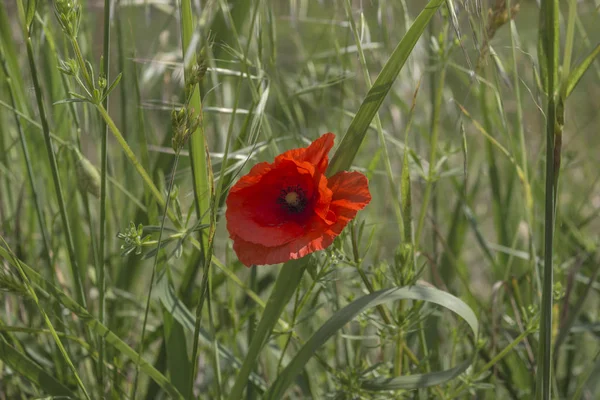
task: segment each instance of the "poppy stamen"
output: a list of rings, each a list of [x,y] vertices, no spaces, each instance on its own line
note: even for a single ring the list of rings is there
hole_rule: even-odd
[[[306,196],[304,191],[300,185],[296,185],[294,186],[289,186],[286,188],[281,190],[280,195],[277,200],[278,205],[279,204],[286,210],[293,213],[300,213],[305,209],[307,201],[306,200]]]

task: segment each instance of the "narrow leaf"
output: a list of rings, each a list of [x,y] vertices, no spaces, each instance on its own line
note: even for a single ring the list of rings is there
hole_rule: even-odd
[[[568,97],[577,85],[582,77],[588,69],[594,60],[600,53],[600,42],[581,63],[572,71],[567,80],[566,85],[566,97]]]

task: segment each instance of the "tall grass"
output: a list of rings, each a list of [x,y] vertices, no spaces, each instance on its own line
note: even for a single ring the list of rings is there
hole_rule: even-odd
[[[0,3],[0,282],[4,300],[0,318],[0,399],[48,397],[134,399],[388,399],[392,398],[589,399],[600,397],[598,307],[599,293],[597,132],[600,83],[598,8],[592,2],[524,1],[455,2],[441,1],[312,2],[307,0],[227,2],[17,0]],[[269,160],[286,149],[303,146],[328,130],[338,135],[327,175],[352,168],[367,174],[373,199],[328,250],[278,266],[243,267],[234,254],[225,226],[225,199],[230,186],[255,163]]]

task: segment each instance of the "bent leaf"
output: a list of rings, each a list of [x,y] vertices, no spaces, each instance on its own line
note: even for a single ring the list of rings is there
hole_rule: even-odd
[[[441,306],[455,313],[465,320],[471,329],[474,336],[478,337],[478,321],[470,307],[461,300],[447,293],[434,288],[419,286],[386,289],[372,293],[352,302],[334,314],[304,345],[281,373],[263,397],[266,400],[274,400],[282,398],[295,377],[299,374],[318,349],[349,322],[366,310],[387,302],[409,299],[430,302]],[[364,380],[361,386],[368,390],[381,390],[414,389],[427,387],[445,382],[455,377],[466,370],[470,364],[470,359],[456,366],[444,371],[391,378],[368,380]]]

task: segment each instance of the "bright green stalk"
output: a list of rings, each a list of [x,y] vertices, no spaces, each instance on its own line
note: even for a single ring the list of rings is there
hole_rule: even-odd
[[[432,124],[430,140],[430,146],[429,169],[425,191],[421,205],[421,209],[418,220],[415,236],[415,248],[416,250],[419,246],[421,235],[427,214],[429,202],[435,182],[435,166],[437,162],[437,145],[439,134],[439,120],[442,100],[443,98],[443,89],[445,82],[446,68],[444,64],[439,72],[438,81],[436,84],[437,93],[435,98],[432,119]]]
[[[167,216],[173,223],[178,230],[182,228],[181,224],[177,219],[173,211],[165,207],[166,203],[165,199],[135,155],[112,119],[102,105],[98,104],[96,107],[107,124],[117,141],[125,153],[126,156],[133,165],[148,187],[158,204],[162,207],[166,209]]]
[[[106,324],[105,319],[106,304],[105,297],[106,292],[105,261],[106,225],[107,169],[107,148],[108,126],[105,120],[102,120],[101,127],[101,171],[100,214],[100,230],[98,275],[97,280],[99,296],[99,311],[98,318],[101,324]],[[110,0],[105,0],[104,9],[104,30],[103,61],[102,68],[106,82],[110,82],[109,66],[110,56]],[[105,389],[104,378],[105,340],[101,335],[99,338],[98,378],[99,394],[103,398]],[[108,110],[109,96],[107,95],[104,100],[103,105],[104,109]]]
[[[210,212],[212,184],[210,180],[209,162],[205,146],[206,142],[202,114],[202,106],[200,92],[200,85],[191,82],[191,64],[197,60],[197,49],[190,47],[192,38],[195,28],[190,0],[182,0],[180,10],[182,46],[184,65],[185,83],[186,91],[190,89],[189,100],[189,107],[198,114],[199,122],[197,129],[191,133],[189,148],[192,170],[195,206],[198,223],[210,223],[210,229],[213,236],[215,219],[211,216],[215,213]],[[198,336],[203,305],[207,291],[208,279],[210,272],[212,249],[212,238],[201,233],[200,243],[204,260],[204,268],[199,303],[197,307],[193,349],[192,350],[192,373],[190,381],[190,394],[195,379],[197,363],[199,340]]]
[[[207,160],[207,156],[205,150],[205,135],[203,126],[202,111],[202,106],[199,85],[194,85],[190,96],[189,107],[197,113],[200,117],[200,123],[196,131],[192,133],[189,144],[191,162],[192,168],[194,196],[195,202],[196,212],[199,223],[208,223],[208,212],[210,203]],[[189,48],[190,46],[195,27],[193,19],[191,4],[191,0],[182,0],[180,12],[181,22],[181,28],[185,78],[187,87],[190,77],[190,72],[189,68],[192,62],[196,60],[196,49]],[[206,247],[207,243],[207,238],[203,236],[202,242]]]
[[[138,353],[138,361],[134,381],[132,388],[131,399],[136,399],[136,395],[139,372],[139,362],[143,353],[144,340],[149,312],[152,293],[154,286],[154,282],[157,269],[160,251],[156,251],[154,258],[153,266],[150,278],[150,284],[146,300],[142,329]],[[180,153],[180,149],[178,149],[170,176],[170,180],[167,192],[166,200],[163,211],[158,239],[156,245],[158,250],[161,248],[163,233],[172,190],[173,188],[175,173],[177,169]]]
[[[551,396],[552,372],[552,318],[553,296],[553,247],[556,200],[555,195],[556,185],[555,172],[555,142],[557,118],[556,107],[556,92],[558,77],[559,17],[558,0],[544,0],[540,10],[540,23],[541,47],[545,52],[539,61],[546,64],[546,85],[545,90],[548,97],[546,117],[546,166],[544,239],[544,270],[542,288],[541,316],[539,346],[537,364],[537,376],[536,399],[550,400]]]
[[[73,243],[73,240],[67,216],[66,206],[62,190],[57,163],[50,135],[50,130],[46,114],[42,91],[40,85],[33,51],[33,47],[29,31],[29,27],[27,27],[23,5],[23,0],[19,0],[17,4],[21,21],[23,33],[26,43],[28,59],[38,107],[47,153],[49,159],[55,192],[59,207],[62,224],[65,232],[66,243],[71,266],[72,277],[74,282],[74,288],[77,300],[82,306],[86,307],[86,302],[84,289],[79,267]]]

